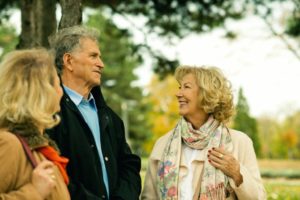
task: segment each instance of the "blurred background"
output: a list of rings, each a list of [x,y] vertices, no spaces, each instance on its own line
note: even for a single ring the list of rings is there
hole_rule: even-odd
[[[246,132],[253,141],[264,183],[268,193],[268,199],[300,199],[300,93],[298,88],[300,84],[300,0],[185,0],[154,0],[150,1],[138,0],[124,1],[110,0],[62,1],[50,0],[46,1],[40,0],[0,0],[0,59],[11,50],[41,46],[48,47],[48,36],[58,29],[76,24],[83,24],[100,30],[100,48],[105,65],[102,86],[106,101],[124,120],[127,138],[134,152],[143,158],[142,178],[147,166],[147,159],[156,140],[175,126],[178,119],[178,106],[175,95],[179,85],[173,77],[174,69],[180,65],[207,65],[219,67],[231,82],[236,104],[237,113],[228,126]],[[77,6],[81,12],[71,11]]]

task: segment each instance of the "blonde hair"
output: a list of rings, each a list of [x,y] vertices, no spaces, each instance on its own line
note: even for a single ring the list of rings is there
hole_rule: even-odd
[[[30,50],[16,50],[6,55],[0,65],[0,128],[8,128],[8,130],[22,132],[25,134],[29,131],[36,133],[39,128],[50,128],[59,123],[59,117],[55,114],[57,107],[57,93],[54,87],[54,83],[56,72],[54,65],[53,58],[46,49],[34,49]]]
[[[199,88],[199,94],[198,98],[199,102],[199,107],[203,109],[207,114],[213,114],[214,118],[221,122],[225,122],[228,121],[235,111],[233,101],[233,96],[231,88],[231,83],[226,79],[221,70],[215,67],[203,66],[198,67],[196,66],[179,66],[175,72],[175,77],[178,82],[182,80],[184,76],[188,74],[192,74],[195,76],[196,82]]]

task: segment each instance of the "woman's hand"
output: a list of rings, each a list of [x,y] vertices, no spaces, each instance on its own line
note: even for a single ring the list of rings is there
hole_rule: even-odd
[[[44,199],[49,195],[56,184],[56,178],[54,174],[54,165],[52,162],[48,161],[42,161],[42,162],[38,164],[36,168],[33,170],[32,177],[32,183],[37,190],[43,198]]]
[[[243,178],[241,174],[240,173],[240,165],[238,161],[228,152],[221,148],[213,148],[208,151],[208,159],[211,164],[215,167],[219,169],[226,175],[230,177],[234,180],[235,184],[237,187],[243,182]]]

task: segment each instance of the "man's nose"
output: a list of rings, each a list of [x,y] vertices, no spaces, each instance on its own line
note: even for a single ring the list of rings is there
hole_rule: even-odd
[[[97,61],[97,66],[101,68],[104,68],[105,64],[104,66],[104,63],[100,57],[99,57]]]

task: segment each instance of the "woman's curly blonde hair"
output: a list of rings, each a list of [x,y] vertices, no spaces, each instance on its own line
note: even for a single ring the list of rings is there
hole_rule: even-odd
[[[196,77],[196,82],[199,88],[199,107],[203,109],[207,114],[212,114],[216,120],[221,122],[225,122],[229,121],[230,117],[232,117],[235,111],[233,100],[233,96],[231,88],[231,83],[226,79],[221,70],[216,67],[206,66],[178,66],[175,72],[175,79],[179,82],[188,74],[192,74]]]

